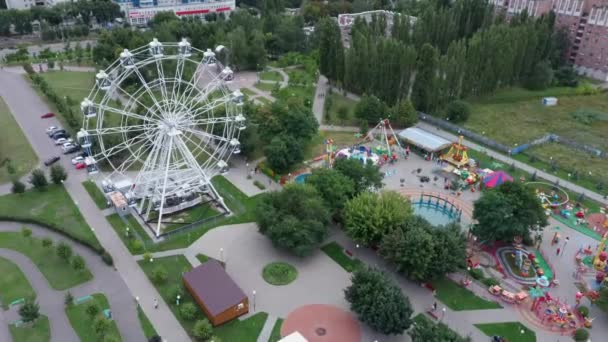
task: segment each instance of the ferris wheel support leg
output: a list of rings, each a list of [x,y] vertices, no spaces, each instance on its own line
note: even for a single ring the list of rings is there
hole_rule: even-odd
[[[231,215],[232,213],[229,207],[225,204],[224,200],[217,191],[211,182],[209,180],[208,184],[210,189],[214,196],[217,200],[223,209],[226,210],[227,214],[227,215]]]
[[[173,136],[171,136],[169,140],[169,145],[167,149],[167,159],[164,178],[163,185],[161,200],[159,211],[159,215],[156,230],[156,235],[157,239],[159,237],[162,219],[163,212],[165,201],[166,190],[169,173],[169,169],[171,158],[171,152],[173,145]],[[151,207],[153,204],[151,202]]]

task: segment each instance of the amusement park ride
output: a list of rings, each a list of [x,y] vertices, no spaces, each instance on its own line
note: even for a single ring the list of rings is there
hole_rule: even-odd
[[[121,190],[127,201],[146,222],[152,222],[155,236],[159,237],[167,215],[207,202],[227,214],[229,210],[211,182],[211,177],[228,171],[227,162],[231,155],[240,153],[239,133],[245,128],[245,118],[242,112],[244,96],[237,90],[233,91],[227,86],[234,77],[232,70],[220,62],[211,50],[202,51],[192,47],[186,39],[176,43],[163,43],[155,39],[147,45],[133,50],[125,49],[114,63],[97,74],[95,86],[81,106],[85,122],[77,137],[88,156],[86,162],[89,173],[98,173],[100,161],[114,170],[103,180],[112,184],[128,181],[130,185]],[[221,45],[215,52],[223,52]]]
[[[469,164],[469,159],[467,151],[467,147],[463,143],[464,137],[461,135],[459,138],[458,142],[454,142],[447,153],[439,158],[445,161],[457,168],[463,167]]]

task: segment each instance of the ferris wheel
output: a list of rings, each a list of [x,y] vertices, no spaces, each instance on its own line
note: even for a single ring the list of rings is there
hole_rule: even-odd
[[[157,237],[161,235],[166,216],[209,200],[225,211],[230,212],[211,182],[211,178],[219,173],[227,173],[229,156],[240,153],[239,133],[245,128],[245,118],[242,112],[243,94],[238,90],[228,88],[234,76],[232,70],[221,63],[210,49],[204,51],[193,48],[187,40],[176,43],[162,43],[155,39],[147,45],[130,51],[126,49],[120,53],[120,58],[104,70],[97,72],[94,88],[81,104],[84,121],[83,127],[76,137],[89,156],[85,160],[89,173],[97,173],[101,163],[110,166],[110,179],[125,179],[133,181],[124,194],[146,222],[152,222],[152,229]],[[225,47],[219,46],[215,52],[220,52]]]

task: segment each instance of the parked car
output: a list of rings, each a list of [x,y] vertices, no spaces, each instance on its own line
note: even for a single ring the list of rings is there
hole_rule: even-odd
[[[62,134],[67,135],[66,131],[63,129],[57,129],[53,131],[52,130],[49,134],[48,133],[49,137],[53,138],[55,135]]]
[[[53,140],[57,140],[61,138],[66,139],[67,141],[68,137],[66,134],[62,133],[57,133],[59,134],[56,134],[51,137]]]
[[[65,154],[69,154],[74,153],[80,150],[80,146],[78,145],[73,145],[75,146],[71,146],[65,149],[63,153]]]
[[[55,140],[55,145],[62,145],[66,143],[73,142],[73,140],[69,138],[64,138],[62,137]]]
[[[75,168],[78,169],[82,169],[86,168],[86,164],[84,162],[80,162],[76,164],[75,163]]]
[[[47,113],[46,113],[41,116],[41,118],[46,119],[46,118],[50,118],[55,116],[55,114],[51,112]]]
[[[54,132],[60,130],[61,130],[61,128],[54,126],[50,126],[46,129],[46,133],[49,135],[50,135]]]
[[[59,160],[60,158],[59,156],[55,156],[46,160],[44,163],[45,166],[49,166],[53,164]]]
[[[77,156],[71,160],[71,163],[74,165],[76,165],[80,163],[84,162],[84,157],[82,156]]]

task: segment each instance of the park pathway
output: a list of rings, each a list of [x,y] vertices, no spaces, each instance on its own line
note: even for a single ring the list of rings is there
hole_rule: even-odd
[[[37,238],[43,238],[47,237],[53,239],[56,244],[61,241],[68,243],[73,249],[75,254],[81,255],[85,260],[88,268],[94,276],[92,280],[69,289],[75,298],[90,295],[96,293],[103,293],[106,297],[112,311],[113,318],[117,324],[122,337],[124,341],[136,341],[145,339],[137,316],[137,306],[125,283],[115,269],[105,264],[98,255],[89,248],[74,242],[60,234],[43,227],[31,224],[25,225],[33,231],[33,236]],[[7,222],[0,222],[0,232],[19,232],[24,225],[19,223]],[[55,291],[62,304],[66,291]],[[49,320],[53,322],[53,317],[49,315]],[[41,294],[38,294],[38,300],[41,300]],[[22,269],[27,276],[26,270]]]
[[[113,257],[115,266],[130,291],[131,303],[135,297],[141,298],[140,305],[160,335],[168,341],[186,341],[190,340],[185,331],[163,301],[159,301],[159,309],[154,308],[154,299],[161,298],[158,293],[110,225],[103,214],[96,206],[89,195],[81,184],[87,177],[86,173],[81,170],[75,170],[71,164],[69,158],[62,158],[59,163],[63,165],[68,173],[68,177],[64,185],[73,200],[79,208],[89,226],[91,227],[100,243]],[[38,156],[40,160],[60,154],[56,147],[49,143],[48,138],[45,133],[45,128],[51,125],[60,126],[59,121],[55,118],[40,120],[40,113],[48,112],[49,108],[24,79],[22,75],[0,70],[0,93]],[[137,319],[136,314],[132,318]]]
[[[47,316],[49,321],[51,337],[51,341],[55,342],[66,341],[80,341],[72,328],[65,312],[64,296],[64,292],[51,289],[47,280],[42,274],[34,263],[26,256],[18,252],[8,249],[0,248],[0,256],[10,260],[18,266],[28,280],[36,294],[36,301],[40,307],[40,313]],[[17,307],[14,307],[5,313],[9,324],[20,319],[17,311]]]

